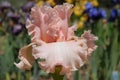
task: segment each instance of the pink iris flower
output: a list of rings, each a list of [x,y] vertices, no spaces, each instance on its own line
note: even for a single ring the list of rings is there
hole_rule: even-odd
[[[73,5],[65,3],[62,5],[58,5],[53,8],[45,5],[40,7],[36,6],[31,9],[31,18],[27,20],[26,27],[28,29],[28,33],[31,37],[31,43],[19,50],[19,57],[21,61],[17,64],[16,62],[15,65],[19,68],[24,70],[30,70],[32,67],[32,65],[36,59],[38,61],[39,67],[49,73],[54,73],[55,71],[56,66],[61,66],[62,68],[60,72],[60,74],[68,75],[72,71],[79,69],[87,60],[91,53],[96,50],[97,46],[94,43],[96,39],[97,41],[97,37],[92,34],[91,34],[90,30],[84,32],[81,36],[82,37],[77,37],[74,33],[76,26],[74,25],[70,27],[69,27],[68,23],[72,12],[71,10],[72,6]],[[37,59],[41,59],[39,60]]]

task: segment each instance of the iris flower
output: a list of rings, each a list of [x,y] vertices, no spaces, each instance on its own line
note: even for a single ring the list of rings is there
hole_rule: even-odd
[[[0,11],[4,12],[5,9],[9,9],[12,8],[11,4],[7,1],[3,1],[2,3],[1,1],[0,7]]]
[[[117,9],[112,9],[110,15],[110,19],[109,17],[108,21],[113,22],[116,20],[117,16]]]
[[[88,13],[91,8],[92,10],[93,6],[90,2],[89,2],[85,4],[85,8],[86,10],[84,11]]]
[[[28,45],[20,49],[19,53],[19,57],[21,61],[17,64],[16,62],[15,65],[19,68],[25,70],[30,70],[35,60],[37,60],[39,67],[49,73],[54,73],[56,69],[56,66],[61,66],[60,74],[62,75],[66,75],[68,79],[70,77],[68,76],[71,72],[72,71],[79,69],[87,60],[88,58],[91,54],[97,47],[94,43],[95,40],[97,40],[97,37],[92,34],[91,34],[90,30],[84,32],[81,36],[82,37],[77,37],[74,33],[76,27],[74,25],[70,27],[69,27],[68,23],[71,15],[72,13],[71,11],[72,5],[65,3],[62,5],[58,5],[53,8],[50,7],[45,5],[40,7],[36,6],[32,8],[31,13],[31,19],[28,19],[27,22],[26,28],[28,29],[28,33],[31,37],[31,43]]]
[[[120,9],[118,9],[118,17],[120,17]]]
[[[23,6],[21,6],[21,9],[25,12],[30,12],[30,10],[35,4],[35,2],[34,1],[30,1],[28,2]]]
[[[104,9],[100,9],[99,12],[100,19],[101,18],[106,18],[107,16],[107,14],[105,10]]]
[[[115,4],[116,6],[116,4],[120,4],[120,0],[111,0],[111,2]]]

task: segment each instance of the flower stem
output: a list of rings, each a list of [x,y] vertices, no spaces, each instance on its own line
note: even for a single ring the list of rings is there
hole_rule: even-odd
[[[60,75],[60,72],[62,68],[62,66],[56,66],[55,68],[55,72],[51,74],[54,80],[63,80],[64,76],[65,75]]]
[[[65,75],[53,74],[52,75],[53,79],[56,80],[63,80],[64,76]]]

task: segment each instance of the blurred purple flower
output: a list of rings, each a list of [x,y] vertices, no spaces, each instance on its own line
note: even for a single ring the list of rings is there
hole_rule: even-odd
[[[117,9],[112,9],[111,11],[110,18],[107,20],[110,22],[114,22],[116,20],[117,16]]]
[[[12,7],[11,4],[7,1],[3,1],[5,2],[1,2],[0,7],[0,11],[3,12],[4,12],[5,9],[8,9]]]
[[[30,13],[27,13],[23,16],[25,16],[25,20],[28,20],[26,19],[30,18]]]
[[[97,8],[99,7],[94,7],[89,1],[87,4],[86,2],[85,8],[86,8],[84,12],[85,13],[87,13],[89,17],[89,19],[93,20],[97,20],[101,18],[106,18],[107,16],[107,14],[105,10],[103,9]]]
[[[118,9],[118,17],[120,17],[120,9]]]
[[[90,9],[90,10],[88,14],[90,19],[95,20],[99,19],[99,13],[98,8],[94,8]]]
[[[30,12],[32,7],[36,4],[35,3],[34,1],[30,1],[28,2],[23,6],[20,8],[25,12]]]
[[[89,12],[89,10],[93,8],[93,5],[89,2],[85,4],[85,13]]]
[[[20,15],[18,13],[10,11],[10,12],[7,13],[7,18],[10,18],[14,23],[18,23],[20,18]]]
[[[120,4],[120,0],[111,0],[112,3],[116,5],[116,4]]]
[[[21,24],[17,24],[13,26],[12,34],[15,35],[17,35],[22,31],[23,27]]]
[[[103,9],[99,9],[99,14],[100,18],[106,18],[107,16],[107,14],[105,10]]]

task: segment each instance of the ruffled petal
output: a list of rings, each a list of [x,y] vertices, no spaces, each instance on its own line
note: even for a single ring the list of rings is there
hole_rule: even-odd
[[[18,63],[14,63],[17,67],[21,69],[25,69],[30,70],[32,68],[32,64],[33,64],[35,60],[33,56],[32,55],[32,45],[35,43],[33,43],[29,44],[30,45],[23,47],[21,50],[20,48],[19,54],[19,58],[21,61],[17,64]]]
[[[61,74],[66,74],[72,71],[79,69],[87,60],[89,56],[88,55],[92,53],[95,49],[96,48],[91,48],[90,47],[91,51],[89,51],[88,41],[87,38],[83,38],[83,36],[79,38],[77,39],[79,40],[73,40],[61,42],[57,42],[49,43],[39,46],[34,47],[33,50],[33,55],[35,58],[36,59],[44,59],[44,61],[38,61],[39,66],[44,70],[47,72],[54,73],[55,69],[55,67],[60,65],[61,66],[62,66]],[[92,39],[94,37],[90,35],[92,35],[93,34],[88,33],[88,37],[90,37],[91,36]],[[85,33],[90,31],[87,31],[83,34],[87,34]]]
[[[92,32],[89,30],[87,31],[85,31],[82,35],[81,37],[86,39],[87,40],[88,52],[88,53],[92,53],[95,49],[96,51],[97,46],[95,45],[95,41],[98,40],[98,37],[97,37],[90,33]],[[87,55],[90,56],[90,54]]]
[[[17,67],[20,69],[25,70],[30,70],[32,66],[28,61],[26,58],[22,57],[20,62],[17,64],[18,63],[14,63],[16,66]]]
[[[48,43],[50,42],[63,41],[67,40],[68,32],[69,34],[68,29],[68,22],[72,13],[71,9],[72,5],[66,3],[62,5],[58,5],[53,8],[49,7],[51,6],[45,6],[47,5],[40,7],[36,6],[31,9],[31,15],[30,19],[27,20],[27,24],[26,27],[28,30],[28,32],[31,37],[32,42],[36,42],[35,41],[40,39]],[[72,29],[73,33],[75,32]]]

